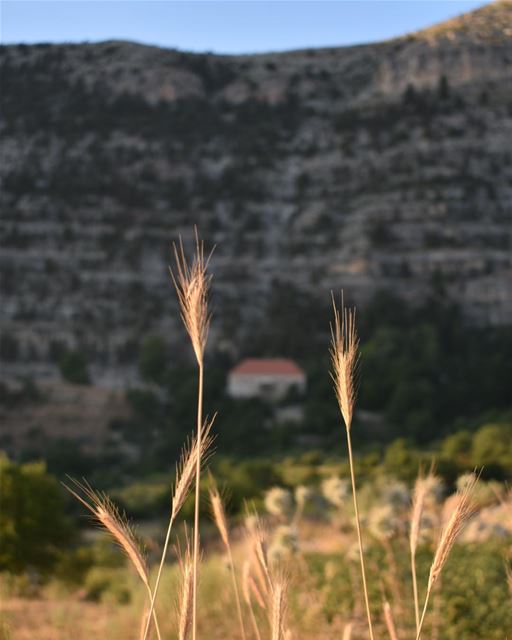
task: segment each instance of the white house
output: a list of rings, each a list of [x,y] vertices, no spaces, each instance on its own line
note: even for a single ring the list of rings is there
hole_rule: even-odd
[[[229,395],[234,398],[268,397],[276,399],[285,396],[289,389],[295,388],[302,393],[306,387],[306,376],[303,370],[292,360],[283,358],[263,359],[250,358],[242,361],[229,372],[227,390]]]

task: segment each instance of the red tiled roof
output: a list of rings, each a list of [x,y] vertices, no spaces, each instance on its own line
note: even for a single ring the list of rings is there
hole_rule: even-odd
[[[230,374],[241,375],[266,375],[301,376],[305,376],[303,371],[293,360],[281,358],[267,359],[262,359],[250,358],[242,361],[231,370]]]

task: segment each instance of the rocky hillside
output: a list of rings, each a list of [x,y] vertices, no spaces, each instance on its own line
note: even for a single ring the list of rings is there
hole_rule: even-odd
[[[2,95],[0,176],[2,185],[1,252],[4,375],[57,376],[55,362],[63,346],[80,347],[94,364],[95,382],[108,386],[131,376],[141,336],[154,332],[179,345],[183,340],[167,270],[171,243],[179,234],[190,240],[195,222],[209,245],[218,245],[211,263],[215,274],[216,342],[235,352],[244,336],[265,319],[265,301],[276,282],[291,282],[297,290],[327,299],[330,289],[343,288],[362,304],[378,289],[387,288],[415,303],[435,290],[461,304],[468,321],[486,325],[512,323],[512,2],[499,2],[419,33],[379,44],[251,56],[200,55],[124,42],[66,45],[3,46],[0,50]]]

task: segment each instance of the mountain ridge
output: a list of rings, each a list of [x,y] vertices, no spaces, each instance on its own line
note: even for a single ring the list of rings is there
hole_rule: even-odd
[[[277,280],[315,297],[343,287],[363,305],[377,290],[388,289],[415,304],[435,289],[462,307],[468,321],[484,325],[510,324],[512,317],[511,188],[512,98],[510,94],[512,3],[498,2],[439,26],[382,43],[242,56],[195,54],[130,43],[6,46],[0,48],[2,81],[2,252],[3,328],[13,346],[3,375],[57,376],[56,355],[63,346],[85,350],[106,384],[132,379],[138,344],[144,334],[158,333],[177,345],[178,314],[168,284],[169,243],[181,233],[188,240],[197,222],[208,243],[219,246],[213,260],[219,311],[216,339],[234,354],[255,325],[266,321],[265,304]]]

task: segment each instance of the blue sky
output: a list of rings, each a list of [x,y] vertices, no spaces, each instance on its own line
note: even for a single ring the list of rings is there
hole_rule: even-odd
[[[242,53],[284,50],[307,47],[336,46],[382,40],[416,30],[487,4],[485,0],[348,0],[270,1],[258,0],[206,1],[104,0],[0,0],[0,34],[2,43],[65,42],[97,41],[111,39],[123,39],[194,51],[212,51],[220,53]]]

